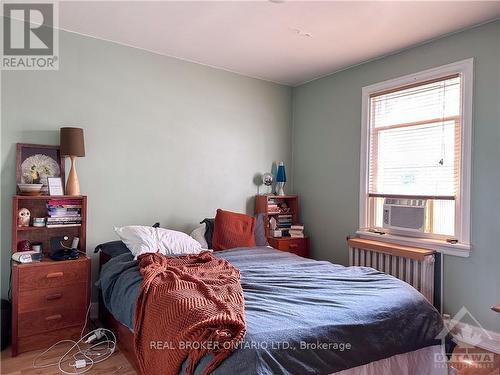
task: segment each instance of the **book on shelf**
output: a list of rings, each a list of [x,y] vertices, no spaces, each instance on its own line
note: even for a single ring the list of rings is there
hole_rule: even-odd
[[[49,217],[48,216],[47,221],[66,221],[77,220],[81,220],[81,215],[67,215],[65,216]]]
[[[80,200],[72,199],[52,199],[47,202],[47,213],[48,215],[46,225],[49,228],[69,226],[76,226],[81,225],[82,221],[81,213],[82,205]]]
[[[76,220],[68,220],[62,221],[56,220],[50,221],[48,220],[46,224],[46,225],[59,224],[63,225],[68,224],[77,224],[82,223],[82,222],[81,218],[80,220],[74,219]]]
[[[47,209],[47,211],[50,216],[67,216],[80,215],[80,209],[73,208],[67,209],[59,209],[55,210],[51,208]]]
[[[82,207],[82,205],[78,204],[79,205],[69,204],[55,204],[47,203],[47,206],[56,209],[81,209]]]
[[[291,225],[289,232],[290,237],[295,238],[303,238],[305,237],[304,232],[304,226],[300,224],[293,224],[295,225]]]
[[[78,227],[82,225],[81,223],[73,223],[71,224],[47,224],[46,227],[49,228],[55,228],[72,227]]]
[[[277,226],[277,228],[281,229],[285,228],[286,229],[290,229],[290,224],[288,224],[278,223]]]
[[[73,199],[69,198],[67,199],[64,198],[60,199],[51,199],[46,202],[48,203],[46,204],[55,206],[62,205],[77,205],[81,207],[82,201],[79,199]]]
[[[46,226],[48,227],[51,226],[55,225],[62,226],[67,226],[72,225],[79,224],[83,223],[80,221],[73,221],[69,222],[47,222]]]

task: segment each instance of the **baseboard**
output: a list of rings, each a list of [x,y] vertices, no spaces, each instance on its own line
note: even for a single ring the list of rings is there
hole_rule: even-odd
[[[462,342],[468,345],[480,348],[500,355],[500,333],[488,330],[481,327],[472,325],[448,318],[445,323],[456,342],[457,341]]]

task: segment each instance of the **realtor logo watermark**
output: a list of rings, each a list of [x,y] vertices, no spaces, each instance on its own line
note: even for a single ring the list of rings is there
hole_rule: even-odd
[[[45,2],[3,2],[2,9],[3,30],[2,46],[1,69],[8,70],[58,70],[58,38],[57,19],[58,21],[57,3]]]
[[[488,331],[484,329],[476,318],[463,306],[452,319],[445,321],[445,326],[436,338],[441,340],[442,347],[446,349],[446,341],[451,337],[455,345],[453,351],[435,355],[435,367],[439,367],[444,368],[451,367],[457,370],[468,368],[474,368],[493,369],[495,365],[493,353],[480,349],[480,343],[484,341],[489,341],[493,339]],[[467,320],[470,324],[466,324]]]

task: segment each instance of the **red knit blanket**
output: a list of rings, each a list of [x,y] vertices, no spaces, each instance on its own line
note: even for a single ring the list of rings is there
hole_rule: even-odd
[[[215,355],[202,374],[209,374],[230,354],[243,339],[245,332],[244,299],[240,281],[240,272],[225,260],[216,258],[209,252],[204,252],[198,255],[175,257],[169,257],[155,253],[150,253],[139,256],[139,267],[143,277],[135,313],[134,338],[136,353],[141,372],[145,374],[178,374],[184,361],[187,360],[186,373],[192,374],[197,364],[203,356],[210,352]]]

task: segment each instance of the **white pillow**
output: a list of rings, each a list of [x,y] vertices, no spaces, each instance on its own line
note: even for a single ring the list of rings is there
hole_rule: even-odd
[[[115,231],[120,238],[135,257],[145,253],[153,253],[158,252],[165,255],[174,255],[197,254],[202,251],[200,243],[195,240],[186,234],[182,232],[160,228],[156,228],[149,226],[126,226],[124,227],[115,227]]]
[[[206,224],[204,223],[194,229],[191,233],[190,236],[198,242],[199,242],[202,248],[204,249],[208,249],[208,244],[205,238]]]

